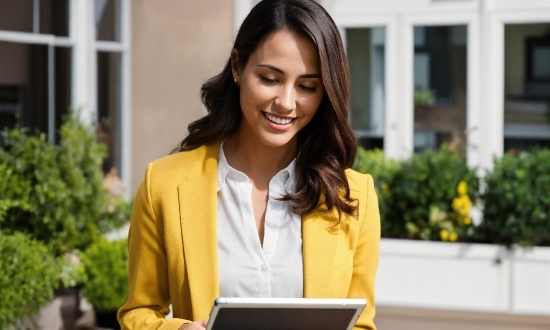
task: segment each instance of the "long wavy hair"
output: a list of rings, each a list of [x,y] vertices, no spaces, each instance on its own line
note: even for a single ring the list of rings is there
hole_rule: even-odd
[[[356,142],[353,132],[348,123],[348,108],[350,97],[349,69],[341,39],[336,25],[324,8],[312,0],[263,0],[253,8],[240,27],[233,48],[237,49],[240,69],[245,67],[251,54],[272,34],[284,28],[312,40],[317,48],[320,61],[322,81],[325,88],[325,93],[318,109],[311,121],[298,134],[298,154],[296,162],[297,184],[295,193],[285,195],[281,199],[290,202],[294,212],[301,215],[311,212],[324,206],[323,211],[329,211],[335,208],[339,214],[344,213],[352,215],[356,213],[357,205],[350,195],[350,191],[344,170],[352,166],[356,152]],[[201,89],[201,98],[209,114],[188,125],[189,134],[174,151],[186,151],[227,139],[238,130],[242,120],[242,112],[239,99],[239,88],[233,80],[231,59],[230,57],[222,72],[204,83]]]

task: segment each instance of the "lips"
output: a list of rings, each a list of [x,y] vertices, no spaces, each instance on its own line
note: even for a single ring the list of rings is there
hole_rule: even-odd
[[[263,112],[264,116],[271,122],[280,125],[286,125],[291,123],[295,118],[283,118],[277,117],[273,115]]]

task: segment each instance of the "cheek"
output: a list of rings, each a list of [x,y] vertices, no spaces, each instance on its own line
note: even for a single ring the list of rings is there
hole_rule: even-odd
[[[322,100],[322,96],[315,96],[311,97],[305,97],[303,101],[302,102],[302,108],[303,114],[311,119],[314,116],[318,109],[320,105]]]
[[[242,109],[251,107],[256,108],[261,107],[264,102],[268,102],[271,97],[269,89],[263,86],[248,82],[243,82],[240,89],[240,101]]]

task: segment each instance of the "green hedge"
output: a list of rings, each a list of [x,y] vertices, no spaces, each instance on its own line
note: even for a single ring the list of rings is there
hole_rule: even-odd
[[[485,191],[482,196],[479,191],[480,182],[475,169],[468,169],[464,156],[444,147],[436,152],[428,151],[414,155],[411,159],[399,162],[385,160],[383,152],[379,150],[368,151],[359,148],[354,168],[360,172],[373,174],[380,204],[382,232],[382,237],[495,243],[509,245],[516,244],[528,246],[535,245],[550,245],[550,150],[537,150],[516,155],[508,154],[500,159],[495,159],[494,170],[486,175],[484,181]],[[467,211],[472,204],[484,209],[479,225],[474,225]],[[460,196],[458,191],[459,185],[463,189],[467,188],[467,193]]]
[[[368,173],[373,176],[379,203],[380,212],[382,221],[381,222],[382,232],[386,234],[393,231],[394,224],[386,220],[390,212],[392,193],[389,189],[389,185],[390,185],[396,172],[400,170],[400,163],[392,160],[385,160],[383,151],[379,149],[368,151],[362,148],[358,148],[357,156],[354,163],[353,168],[360,173]]]
[[[490,241],[508,245],[516,243],[523,245],[550,245],[550,149],[539,149],[528,153],[524,151],[518,155],[506,154],[500,159],[496,159],[494,163],[494,170],[486,176],[486,188],[483,198],[485,204],[482,223],[478,229],[478,238],[482,241]]]
[[[9,235],[0,232],[0,329],[5,329],[11,325],[16,326],[18,321],[25,317],[34,315],[40,308],[48,303],[53,295],[53,291],[57,286],[59,282],[60,265],[49,252],[47,248],[41,243],[32,239],[27,235],[20,233]]]
[[[471,233],[468,229],[471,225],[471,221],[465,223],[456,210],[452,208],[453,200],[458,197],[457,188],[462,180],[467,184],[469,200],[478,200],[479,181],[474,170],[468,169],[464,157],[444,146],[436,152],[428,151],[414,155],[411,159],[399,163],[384,160],[383,152],[379,150],[371,151],[366,151],[360,148],[355,168],[360,172],[373,174],[378,191],[382,222],[382,233],[383,237],[440,240],[466,240]]]
[[[100,235],[122,225],[129,220],[126,216],[121,217],[120,213],[128,213],[118,200],[111,198],[103,186],[102,162],[106,154],[106,149],[98,143],[95,133],[70,114],[65,119],[59,131],[60,140],[58,144],[49,143],[44,134],[37,134],[23,128],[7,129],[0,133],[4,144],[0,151],[0,190],[3,194],[0,198],[0,229],[6,232],[24,232],[45,243],[56,256],[66,252],[87,247]]]

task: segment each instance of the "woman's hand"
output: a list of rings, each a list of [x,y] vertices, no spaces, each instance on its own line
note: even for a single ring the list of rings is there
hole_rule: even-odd
[[[180,330],[204,330],[207,324],[207,320],[199,320],[190,323],[184,324],[177,329]]]

